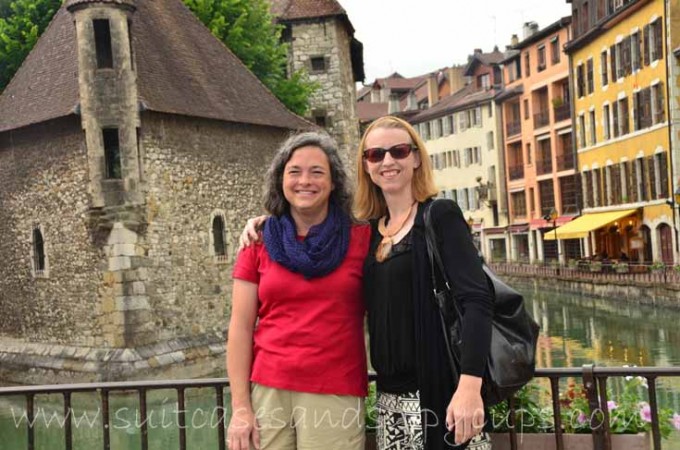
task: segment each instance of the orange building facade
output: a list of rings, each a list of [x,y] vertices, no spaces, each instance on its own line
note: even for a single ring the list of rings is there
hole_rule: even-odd
[[[496,98],[502,109],[509,221],[508,255],[510,260],[519,261],[554,260],[578,259],[581,254],[580,242],[576,240],[545,240],[545,236],[559,226],[572,220],[579,212],[579,186],[572,140],[571,101],[569,78],[569,59],[563,51],[563,45],[571,39],[571,17],[565,17],[541,30],[534,24],[525,24],[525,39],[520,42],[515,41],[510,56],[503,61],[504,68],[505,92]]]

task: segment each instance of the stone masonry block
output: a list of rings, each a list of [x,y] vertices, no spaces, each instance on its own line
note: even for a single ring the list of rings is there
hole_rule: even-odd
[[[128,311],[146,309],[150,308],[147,296],[129,296],[127,297],[120,297],[115,299],[116,306],[117,311]]]
[[[136,244],[114,244],[112,247],[111,255],[109,255],[113,257],[118,256],[136,256],[137,252],[136,251]]]
[[[115,257],[110,257],[108,261],[109,265],[109,271],[119,271],[129,269],[131,266],[131,261],[130,257],[120,256]]]
[[[121,244],[133,244],[137,243],[138,235],[132,231],[125,228],[121,222],[116,222],[109,236],[108,241],[108,245]]]

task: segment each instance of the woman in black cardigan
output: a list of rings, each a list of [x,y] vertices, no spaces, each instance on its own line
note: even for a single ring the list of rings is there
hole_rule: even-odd
[[[378,119],[369,126],[361,141],[358,158],[358,188],[355,200],[357,218],[371,221],[373,231],[369,255],[364,266],[364,290],[368,313],[371,361],[377,373],[378,407],[378,447],[382,450],[402,448],[433,450],[450,448],[491,449],[487,436],[482,432],[485,420],[480,388],[491,341],[492,295],[462,212],[453,201],[433,202],[432,221],[439,240],[440,251],[457,300],[463,308],[461,373],[454,376],[449,366],[437,308],[434,299],[425,242],[423,213],[437,193],[433,180],[429,156],[420,137],[406,121],[389,116]]]

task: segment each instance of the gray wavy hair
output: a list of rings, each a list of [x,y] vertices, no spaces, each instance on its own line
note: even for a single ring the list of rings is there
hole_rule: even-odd
[[[279,147],[266,174],[265,183],[264,206],[268,213],[275,216],[280,216],[287,212],[290,206],[283,193],[283,175],[285,166],[297,149],[307,146],[315,146],[322,150],[328,158],[332,181],[334,188],[329,199],[333,202],[352,219],[352,193],[349,185],[347,173],[338,151],[337,145],[334,139],[324,132],[311,131],[292,135]]]

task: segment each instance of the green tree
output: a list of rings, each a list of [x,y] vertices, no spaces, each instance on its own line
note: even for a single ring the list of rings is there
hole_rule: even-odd
[[[4,89],[25,58],[31,50],[61,4],[61,0],[14,0],[10,2],[4,1],[0,4],[0,54],[0,91]]]
[[[269,11],[270,5],[269,0],[182,0],[215,36],[227,45],[256,76],[290,109],[299,114],[304,114],[308,108],[309,97],[318,86],[309,80],[305,72],[298,71],[286,77],[288,47],[280,41],[282,27],[275,24]]]
[[[287,46],[280,42],[281,27],[274,24],[269,9],[270,5],[268,0],[182,0],[215,36],[227,45],[238,58],[290,109],[299,114],[303,114],[307,111],[309,98],[317,86],[308,79],[307,74],[301,71],[293,73],[290,77],[286,77],[287,58]],[[61,4],[63,0],[0,0],[0,91],[5,88]]]

